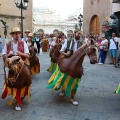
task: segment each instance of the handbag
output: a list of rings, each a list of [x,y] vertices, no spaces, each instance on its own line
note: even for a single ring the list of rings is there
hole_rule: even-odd
[[[106,45],[104,46],[103,47],[103,51],[107,51],[108,50],[108,46]]]

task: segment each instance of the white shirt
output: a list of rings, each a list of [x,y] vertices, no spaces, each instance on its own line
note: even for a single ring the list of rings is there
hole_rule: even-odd
[[[31,42],[27,42],[27,45],[28,47],[32,45],[32,43]],[[34,43],[34,47],[38,48],[37,47],[37,46],[35,42]]]
[[[60,52],[64,52],[66,50],[67,46],[67,41],[66,39],[64,44],[63,44],[61,49]],[[74,53],[77,49],[77,42],[74,38],[74,42],[73,51]]]
[[[36,41],[39,41],[40,38],[36,38]]]
[[[48,41],[49,41],[50,49],[52,49],[52,48],[55,44],[55,40],[53,38],[49,38]]]
[[[26,37],[25,36],[22,40],[26,42],[28,41],[28,38]]]
[[[103,45],[107,42],[109,41],[106,39],[101,41],[100,49],[103,49]]]
[[[88,40],[88,38],[85,38],[84,41],[86,44]]]
[[[11,41],[12,45],[12,49],[14,50],[12,50],[14,55],[16,55],[17,50],[18,51],[17,47],[18,49],[18,43],[15,43]],[[24,42],[24,53],[30,54],[29,53],[28,47],[25,41]],[[2,56],[3,55],[7,54],[7,48],[6,43],[2,52]]]
[[[111,39],[110,40],[110,47],[108,48],[113,49],[117,49],[115,42],[114,43],[113,39]],[[116,36],[114,39],[116,42],[118,42],[118,38]]]

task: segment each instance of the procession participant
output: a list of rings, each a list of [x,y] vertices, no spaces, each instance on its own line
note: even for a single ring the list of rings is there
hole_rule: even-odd
[[[50,54],[51,60],[50,66],[47,71],[52,72],[50,73],[54,73],[54,72],[56,69],[57,64],[57,60],[60,54],[59,50],[60,50],[65,41],[67,41],[67,39],[65,39],[64,34],[62,31],[59,31],[55,40],[53,40],[52,45],[54,47],[50,50]]]
[[[42,52],[47,52],[48,50],[48,39],[47,35],[43,35],[42,44]]]
[[[72,41],[73,37],[73,31],[72,30],[68,30],[67,33],[67,39],[71,39]]]
[[[65,39],[64,34],[62,31],[59,31],[55,40],[55,44],[61,43],[64,44],[64,42],[68,39]]]
[[[35,40],[35,41],[37,45],[37,53],[39,56],[41,45],[42,40],[39,35],[36,35]]]
[[[31,75],[34,75],[40,73],[40,64],[39,59],[36,55],[37,51],[37,47],[36,42],[32,40],[34,36],[33,37],[33,33],[29,33],[28,35],[28,39],[27,44],[29,51],[30,55],[29,59],[30,63],[30,69]]]
[[[35,42],[36,41],[31,40],[33,39],[33,33],[29,33],[28,36],[27,45],[28,47],[32,45],[37,48],[37,46]]]
[[[22,104],[23,106],[22,101],[25,97],[26,96],[28,96],[30,99],[30,86],[32,82],[31,81],[31,77],[30,72],[27,67],[24,67],[30,64],[29,63],[28,61],[29,57],[29,51],[27,45],[25,41],[22,41],[20,37],[21,33],[20,29],[18,27],[14,27],[11,32],[10,34],[11,34],[13,38],[14,39],[5,44],[2,54],[2,56],[4,63],[5,76],[4,91],[2,95],[2,99],[5,99],[7,95],[11,95],[13,96],[11,101],[7,104],[12,105],[13,99],[16,98],[17,104],[15,108],[15,110],[21,110],[21,108]],[[13,81],[18,79],[19,78],[23,78],[18,76],[22,73],[19,73],[23,70],[21,69],[24,68],[24,75],[26,72],[26,75],[24,77],[24,82],[22,82],[26,84],[24,86],[23,89],[21,85],[19,82],[18,87],[19,88],[15,87],[9,87],[7,81],[6,83],[6,79],[8,81],[10,80],[9,77],[12,73],[10,73],[10,70],[14,73],[14,71],[12,71],[13,70],[8,67],[12,66],[13,62],[13,61],[17,60],[21,59],[19,58],[22,58],[22,60],[20,60],[20,64],[24,63],[23,64],[21,67],[21,68],[20,72],[16,73],[18,74],[17,77],[14,78]],[[16,71],[19,69],[15,67],[16,68],[12,68]],[[13,67],[15,65],[14,63]],[[15,57],[10,57],[13,56]],[[25,61],[25,66],[24,64]],[[7,63],[7,67],[6,65]]]
[[[72,41],[70,40],[65,41],[65,42],[62,47],[60,51],[60,53],[64,56],[63,57],[65,56],[69,56],[73,54],[80,46],[82,46],[83,43],[80,41],[81,34],[81,30],[77,29],[79,30],[75,30],[74,33],[74,39]],[[65,95],[65,91],[67,86],[66,83],[65,82],[67,78],[66,79],[65,74],[61,74],[63,73],[61,72],[59,67],[58,65],[55,71],[52,75],[48,81],[49,85],[45,88],[53,88],[55,90],[58,83],[59,83],[61,84],[63,80],[65,84],[64,84],[61,86],[62,90],[60,94],[58,95],[63,96]],[[71,91],[71,95],[70,102],[72,102],[73,105],[78,105],[78,102],[74,100],[74,96],[76,91]],[[71,88],[71,86],[69,86],[67,87]],[[54,83],[55,78],[56,80]],[[61,57],[63,56],[61,56],[59,56]]]
[[[26,43],[28,39],[28,34],[31,32],[29,30],[25,30],[25,35],[23,39],[21,40],[24,40]]]
[[[49,49],[52,49],[54,45],[54,35],[52,34],[51,33],[48,40],[49,44]]]

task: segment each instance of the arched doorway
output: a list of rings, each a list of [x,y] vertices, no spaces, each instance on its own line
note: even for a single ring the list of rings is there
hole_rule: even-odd
[[[100,34],[100,24],[99,19],[97,15],[95,15],[91,18],[90,25],[90,33],[91,33],[95,34],[93,35]]]

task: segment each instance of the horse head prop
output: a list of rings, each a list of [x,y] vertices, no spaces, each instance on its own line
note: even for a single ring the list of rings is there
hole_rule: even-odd
[[[51,60],[53,63],[57,63],[60,53],[60,50],[62,46],[63,45],[59,43],[57,44],[51,49],[50,54]]]
[[[97,63],[97,56],[96,52],[97,48],[96,47],[93,43],[94,42],[90,42],[90,43],[83,45],[79,48],[78,49],[75,53],[72,53],[74,54],[68,57],[62,55],[62,54],[60,55],[58,60],[58,64],[60,68],[61,72],[66,73],[71,76],[75,78],[81,78],[81,77],[83,74],[83,69],[82,65],[84,58],[87,53],[88,57],[89,55],[90,63],[93,64]]]
[[[30,63],[30,67],[32,67],[39,64],[39,60],[37,56],[36,57],[37,49],[37,48],[32,45],[28,47],[30,55],[29,59]]]
[[[5,61],[4,72],[5,72],[4,76],[5,80],[7,86],[11,88],[22,88],[26,86],[31,84],[31,75],[29,69],[24,65],[24,61],[18,56],[12,56],[14,57],[9,58]]]
[[[37,52],[37,48],[32,45],[31,44],[28,48],[30,53],[30,56],[35,56]]]

